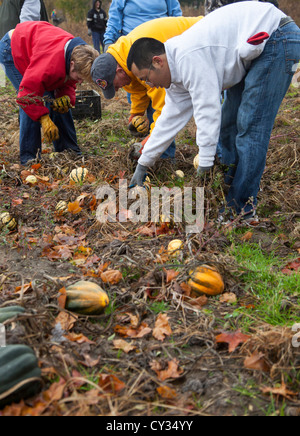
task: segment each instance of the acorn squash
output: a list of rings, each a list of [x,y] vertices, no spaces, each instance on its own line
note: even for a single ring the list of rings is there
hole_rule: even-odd
[[[13,318],[19,314],[24,313],[25,311],[25,309],[23,307],[19,306],[6,306],[8,307],[0,308],[0,323],[2,323],[9,319]]]
[[[30,347],[23,345],[8,345],[8,346],[0,348],[0,407],[25,399],[34,395],[41,389],[41,371],[38,365],[38,361],[33,351]]]
[[[67,299],[65,308],[70,311],[85,315],[98,315],[102,313],[109,303],[109,299],[107,294],[101,287],[94,283],[89,281],[80,281],[66,288]]]
[[[202,295],[204,294],[212,296],[218,295],[223,293],[225,287],[224,282],[222,277],[215,267],[207,265],[202,265],[189,272],[190,278],[188,283],[196,294]]]

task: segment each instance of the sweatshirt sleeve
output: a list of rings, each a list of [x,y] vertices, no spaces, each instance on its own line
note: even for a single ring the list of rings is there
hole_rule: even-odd
[[[21,10],[20,17],[20,23],[22,23],[26,21],[40,21],[41,15],[41,5],[40,1],[34,0],[25,0]]]
[[[189,93],[193,108],[193,112],[197,130],[197,144],[199,147],[199,166],[204,167],[209,167],[213,166],[220,134],[221,122],[221,98],[223,79],[223,75],[225,59],[225,49],[220,47],[216,56],[212,56],[209,47],[201,50],[193,51],[182,58],[182,61],[178,63],[178,69],[184,89]]]
[[[109,19],[107,25],[106,32],[104,38],[104,44],[112,44],[116,42],[121,35],[123,20],[123,12],[125,4],[125,0],[113,0],[111,6],[109,10]]]
[[[168,11],[168,16],[175,17],[183,16],[180,4],[178,0],[165,0],[167,1]]]
[[[172,84],[170,89],[166,91],[165,104],[159,118],[158,118],[152,133],[144,148],[141,158],[139,160],[139,164],[149,167],[153,166],[160,157],[167,149],[173,141],[180,130],[182,130],[192,117],[193,115],[193,111],[192,102],[189,93],[183,89]]]

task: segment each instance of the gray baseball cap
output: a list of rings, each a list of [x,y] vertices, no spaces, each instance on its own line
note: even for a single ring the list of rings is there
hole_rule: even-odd
[[[117,66],[117,62],[111,54],[106,53],[99,56],[93,63],[91,71],[93,81],[101,88],[106,99],[112,99],[115,95],[115,89],[113,84],[116,74]]]

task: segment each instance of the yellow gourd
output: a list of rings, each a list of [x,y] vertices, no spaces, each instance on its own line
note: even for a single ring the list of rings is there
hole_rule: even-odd
[[[206,265],[202,265],[189,272],[190,278],[188,283],[196,294],[202,295],[204,294],[212,296],[218,295],[223,293],[225,287],[223,279],[219,272],[212,266]]]
[[[94,283],[89,281],[80,281],[66,288],[66,293],[67,297],[66,304],[66,309],[70,311],[85,315],[98,315],[102,313],[109,303],[109,298],[107,294],[101,287]]]

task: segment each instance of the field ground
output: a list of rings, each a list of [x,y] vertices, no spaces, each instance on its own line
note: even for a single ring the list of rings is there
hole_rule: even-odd
[[[282,106],[274,128],[259,200],[260,225],[251,228],[229,226],[217,227],[216,220],[224,193],[222,170],[217,164],[213,178],[205,183],[205,225],[203,233],[187,236],[183,224],[97,223],[96,216],[97,202],[95,195],[97,188],[106,182],[118,194],[119,178],[131,179],[135,166],[128,158],[130,136],[126,126],[129,110],[123,92],[111,103],[102,102],[103,120],[76,121],[78,137],[85,157],[78,160],[64,153],[53,158],[51,148],[45,144],[41,162],[24,168],[18,164],[18,118],[13,91],[9,88],[0,88],[1,113],[0,152],[0,212],[8,211],[18,220],[18,230],[10,232],[5,228],[0,234],[0,306],[19,303],[26,308],[26,314],[5,324],[7,344],[20,343],[29,345],[36,351],[43,373],[43,385],[40,394],[26,401],[4,408],[0,415],[144,415],[158,416],[237,415],[298,416],[300,412],[300,349],[292,327],[300,321],[300,280],[299,141],[300,89],[291,88]],[[177,139],[177,166],[160,162],[150,176],[152,187],[199,186],[192,163],[197,151],[194,126],[191,122]],[[95,281],[107,291],[111,302],[104,314],[97,317],[76,316],[62,308],[58,299],[60,289],[81,279]],[[201,262],[215,265],[224,277],[226,291],[223,296],[196,299],[191,293],[187,281],[190,269]],[[78,185],[70,184],[69,175],[71,169],[83,166],[89,170],[89,179]],[[168,242],[180,238],[184,243],[182,258],[172,259],[166,253]],[[70,212],[60,216],[54,211],[59,200],[69,203]],[[25,185],[24,180],[29,171],[40,177],[36,186]],[[103,272],[114,270],[116,274],[105,283]],[[184,182],[174,176],[177,168],[185,172]]]

